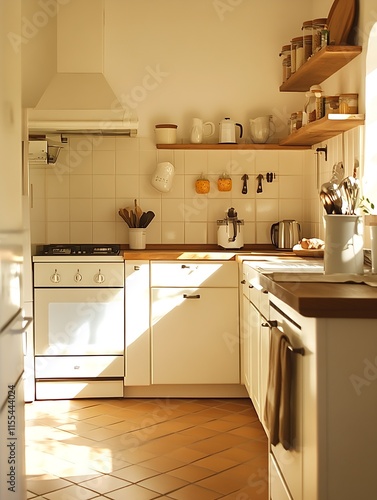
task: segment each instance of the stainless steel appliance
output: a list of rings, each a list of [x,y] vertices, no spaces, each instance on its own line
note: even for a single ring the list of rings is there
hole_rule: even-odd
[[[218,245],[224,248],[229,249],[237,249],[242,248],[244,244],[242,228],[244,221],[238,219],[238,215],[234,208],[232,207],[228,209],[225,219],[217,220],[217,237]]]
[[[224,118],[226,119],[221,120],[219,124],[219,143],[229,144],[233,144],[237,143],[236,136],[236,127],[239,127],[240,131],[239,137],[242,138],[243,132],[243,128],[242,124],[235,122],[229,118]]]
[[[24,390],[23,386],[24,364],[24,352],[25,330],[32,318],[23,318],[22,305],[22,291],[21,284],[22,280],[23,242],[23,232],[14,233],[0,233],[0,351],[1,355],[0,372],[0,498],[5,500],[12,498],[26,498],[26,492],[24,480],[25,471],[24,458]]]
[[[38,248],[41,255],[33,256],[34,297],[36,399],[60,399],[104,397],[123,397],[124,374],[124,263],[118,245],[49,245]]]
[[[276,248],[283,249],[292,249],[294,245],[300,241],[301,237],[301,229],[300,225],[297,221],[293,220],[283,220],[276,223],[271,226],[271,241]]]
[[[271,489],[271,498],[299,498],[303,489],[302,481],[303,459],[303,403],[304,399],[303,390],[303,366],[305,355],[302,328],[298,322],[299,317],[291,317],[281,309],[281,302],[273,296],[270,299],[270,358],[269,377],[266,400],[266,410],[272,406],[276,417],[272,418],[271,412],[265,412],[265,419],[268,430],[270,447],[269,454],[269,470]],[[287,356],[290,360],[287,366],[281,358],[284,345],[278,340],[280,335],[284,336],[286,342],[285,346],[288,350]],[[279,429],[278,438],[270,433],[274,419]],[[272,345],[281,347],[278,353],[275,349],[275,356],[271,352]],[[285,382],[284,386],[278,387],[279,374]],[[284,400],[288,400],[291,404],[284,403]],[[280,370],[278,367],[281,361]]]

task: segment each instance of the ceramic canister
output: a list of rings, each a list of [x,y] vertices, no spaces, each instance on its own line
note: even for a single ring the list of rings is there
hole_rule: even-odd
[[[355,215],[324,215],[325,231],[324,274],[334,274],[338,273],[347,274],[363,274],[364,270],[363,235],[362,217]]]
[[[156,144],[177,144],[177,125],[173,124],[156,124],[155,127],[155,138]]]

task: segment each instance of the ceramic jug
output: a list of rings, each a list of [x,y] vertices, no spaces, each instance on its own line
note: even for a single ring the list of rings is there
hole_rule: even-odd
[[[215,126],[213,122],[208,121],[204,122],[199,118],[193,118],[190,139],[190,143],[199,144],[203,142],[203,138],[212,136],[215,132]]]
[[[272,115],[268,115],[252,119],[250,119],[250,124],[251,138],[254,143],[266,143],[269,138],[274,134],[275,130],[275,125],[272,120]]]

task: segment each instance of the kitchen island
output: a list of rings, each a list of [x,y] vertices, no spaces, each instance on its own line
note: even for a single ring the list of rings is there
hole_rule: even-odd
[[[257,409],[259,397],[259,417],[269,434],[263,412],[266,390],[266,375],[270,370],[270,362],[265,345],[272,343],[277,328],[286,335],[294,349],[293,362],[291,427],[293,439],[290,449],[285,449],[280,442],[269,445],[269,486],[271,500],[351,500],[358,498],[374,500],[377,486],[374,464],[377,460],[377,434],[374,429],[377,418],[377,337],[377,290],[374,285],[374,277],[367,268],[363,277],[353,276],[355,280],[364,280],[372,285],[350,282],[343,283],[315,282],[319,279],[342,280],[339,275],[321,277],[314,268],[314,274],[295,272],[286,272],[276,264],[274,272],[262,261],[242,259],[238,256],[243,273],[243,305],[241,313],[245,319],[240,324],[250,324],[248,331],[241,332],[241,337],[250,350],[249,360],[250,370],[244,374],[244,380],[250,379],[249,394]],[[269,310],[261,308],[268,296]],[[248,353],[243,352],[243,358],[247,361]],[[295,263],[298,267],[305,261]]]

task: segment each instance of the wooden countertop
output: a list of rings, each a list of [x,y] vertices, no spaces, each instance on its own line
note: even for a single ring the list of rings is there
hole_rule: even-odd
[[[122,249],[123,258],[126,260],[219,260],[230,261],[247,259],[255,257],[272,256],[285,257],[294,256],[293,252],[278,250],[271,245],[246,245],[241,249],[222,249],[216,245],[169,245],[169,247],[160,245],[147,245],[146,249],[140,250],[131,250],[127,248]]]
[[[266,275],[261,274],[260,279],[261,285],[278,298],[287,304],[302,315],[307,317],[330,318],[362,318],[364,319],[371,318],[377,319],[377,288],[362,284],[346,283],[348,284],[329,283],[275,282]]]

